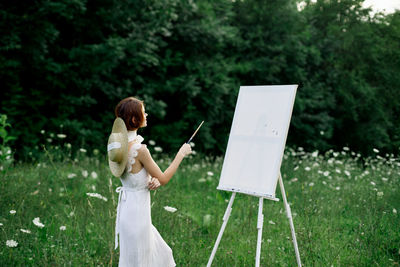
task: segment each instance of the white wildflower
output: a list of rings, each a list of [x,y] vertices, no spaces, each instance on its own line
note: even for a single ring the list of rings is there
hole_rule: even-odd
[[[18,244],[19,243],[14,240],[7,240],[6,243],[7,246],[10,247],[17,247]]]
[[[10,212],[9,210],[10,214],[15,214],[17,212],[14,210],[10,210]]]
[[[32,232],[30,230],[22,229],[19,230],[24,233],[30,234]]]
[[[66,230],[66,226],[60,226],[60,228],[59,228],[61,231],[65,231]]]
[[[47,140],[47,142],[51,143],[52,141],[52,139],[50,138],[45,139]]]
[[[63,139],[67,137],[65,134],[57,134],[57,136],[59,139]]]
[[[169,212],[173,213],[177,211],[177,209],[173,207],[168,206],[164,206],[164,209]]]
[[[69,173],[67,177],[70,179],[71,179],[77,176],[75,173],[70,173],[70,175]]]
[[[155,149],[154,150],[157,152],[162,152],[162,148],[158,146],[157,146],[153,148]]]
[[[88,176],[88,172],[89,171],[85,170],[83,171],[82,172],[82,176],[86,178]]]
[[[349,151],[350,150],[349,147],[343,147],[344,152],[345,151]]]
[[[198,153],[194,150],[192,150],[191,154],[194,155],[196,155]]]
[[[373,148],[373,152],[378,153],[379,153],[379,150],[375,148]]]
[[[323,175],[326,177],[329,176],[330,172],[329,171],[325,171],[324,173],[323,171]]]
[[[271,220],[269,220],[269,224],[274,225],[276,225],[274,224],[276,223]]]
[[[320,131],[320,135],[324,135],[324,131]]]
[[[153,146],[157,143],[153,140],[149,140],[149,144]]]
[[[3,226],[3,223],[0,223],[0,226]]]
[[[86,149],[82,148],[80,148],[79,151],[83,153],[86,153],[88,151]]]
[[[341,171],[340,169],[339,169],[335,169],[336,173],[339,173],[340,175]]]
[[[193,142],[191,142],[189,143],[191,147],[194,147],[195,145],[195,143]]]
[[[69,150],[71,148],[71,144],[70,143],[66,143],[65,145]]]
[[[394,207],[393,209],[393,213],[396,214],[397,214],[397,211]]]
[[[317,156],[318,158],[318,152],[319,154],[318,150],[312,153],[312,157],[316,158]]]
[[[308,184],[310,185],[308,186],[313,187],[314,185],[314,183],[312,182]]]
[[[197,181],[201,183],[206,182],[206,179],[205,178],[201,178]]]
[[[41,134],[45,134],[45,130],[41,130],[40,132]]]
[[[380,197],[384,196],[383,195],[383,192],[377,192],[377,196]]]
[[[295,172],[299,167],[300,166],[296,166],[294,169]]]
[[[338,192],[340,189],[339,185],[338,187],[335,188]]]
[[[203,221],[203,225],[208,226],[210,225],[211,221],[211,216],[210,214],[206,214],[205,216],[204,214]]]
[[[98,193],[87,193],[85,194],[91,197],[94,197],[105,201],[109,200],[107,198]]]
[[[296,177],[290,180],[292,182],[297,182],[298,181],[298,177],[297,179]]]
[[[382,177],[382,181],[387,182],[388,180],[388,178]]]
[[[93,179],[97,179],[98,178],[98,174],[97,173],[93,171],[92,173],[91,171],[91,176]]]
[[[307,166],[308,167],[303,168],[306,170],[304,171],[310,171],[311,169],[311,168]]]
[[[40,218],[39,217],[35,217],[37,218],[34,218],[33,222],[37,227],[42,228],[45,226],[44,224],[40,222]]]
[[[335,157],[336,157],[340,154],[338,152],[334,152],[333,155]]]
[[[327,184],[326,181],[322,181],[322,182],[325,186]]]
[[[350,176],[350,172],[346,170],[344,171],[345,175]]]
[[[271,239],[267,239],[267,242],[270,243],[273,241]]]
[[[213,176],[215,174],[213,172],[209,171],[207,173],[208,176]]]
[[[369,183],[374,186],[376,185],[376,183],[372,181]]]

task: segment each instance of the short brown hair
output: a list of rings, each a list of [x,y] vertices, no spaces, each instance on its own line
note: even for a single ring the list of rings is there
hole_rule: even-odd
[[[125,123],[128,131],[129,130],[135,130],[139,128],[143,123],[145,119],[142,108],[143,108],[143,101],[140,100],[134,97],[127,97],[119,102],[116,107],[115,110],[115,115],[116,117],[120,117]],[[134,122],[132,122],[132,118],[134,118]]]

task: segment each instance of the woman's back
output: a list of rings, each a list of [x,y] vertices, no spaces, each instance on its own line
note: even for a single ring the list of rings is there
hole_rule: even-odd
[[[146,149],[146,146],[141,144],[144,138],[139,135],[136,135],[136,133],[130,132],[129,138],[128,149],[128,160],[127,165],[125,171],[121,177],[121,182],[124,187],[134,188],[138,188],[146,189],[150,180],[150,177],[148,173],[141,162],[137,159],[142,152],[143,149]]]

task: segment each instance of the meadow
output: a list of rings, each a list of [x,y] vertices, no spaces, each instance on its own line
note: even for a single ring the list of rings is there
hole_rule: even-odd
[[[43,155],[32,163],[17,163],[13,166],[3,167],[0,173],[0,266],[118,266],[118,250],[114,250],[114,229],[118,196],[115,190],[121,182],[110,174],[105,155],[87,156],[84,148],[76,154],[71,153],[69,147],[43,150]],[[400,193],[400,159],[392,155],[382,155],[377,149],[374,156],[365,159],[345,146],[342,151],[306,152],[301,149],[286,149],[281,170],[288,200],[291,206],[301,258],[303,266],[400,266]],[[152,222],[172,249],[177,266],[205,266],[207,262],[222,223],[222,219],[231,193],[216,190],[223,161],[222,157],[212,157],[196,154],[185,160],[169,184],[151,192],[152,204]],[[232,213],[212,266],[253,266],[255,261],[258,202],[256,197],[238,194],[233,205]],[[282,201],[276,202],[265,200],[261,266],[297,266],[288,222]],[[171,157],[152,148],[154,157],[161,167],[165,169]],[[276,189],[277,197],[281,199],[279,187]]]

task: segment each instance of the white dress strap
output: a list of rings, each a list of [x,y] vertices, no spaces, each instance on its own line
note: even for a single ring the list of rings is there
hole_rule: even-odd
[[[142,136],[138,135],[129,142],[133,142],[133,146],[132,144],[128,152],[128,159],[126,167],[125,172],[130,173],[132,170],[132,166],[135,162],[135,158],[138,154],[138,151],[141,147],[141,143],[142,143],[144,139]]]

